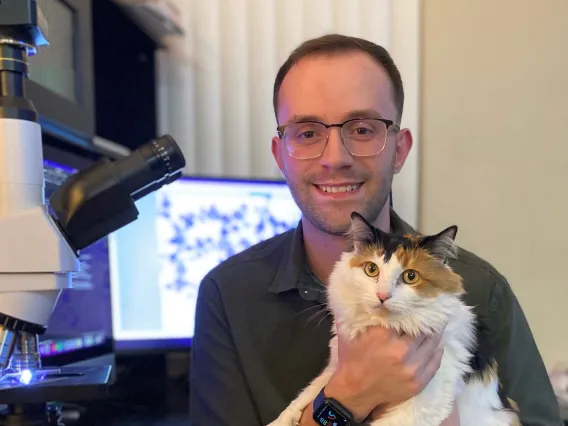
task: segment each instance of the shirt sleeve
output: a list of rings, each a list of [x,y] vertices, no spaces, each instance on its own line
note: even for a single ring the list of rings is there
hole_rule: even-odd
[[[520,411],[520,421],[523,426],[563,426],[558,401],[555,395],[544,364],[523,311],[509,284],[503,277],[494,276],[493,291],[489,299],[488,314],[489,339],[495,351],[496,359],[505,396],[515,401]]]
[[[190,374],[190,406],[189,413],[191,426],[261,426],[261,422],[258,417],[256,408],[249,392],[236,349],[234,345],[217,283],[207,276],[201,283],[198,294],[196,308],[194,336],[192,340]]]

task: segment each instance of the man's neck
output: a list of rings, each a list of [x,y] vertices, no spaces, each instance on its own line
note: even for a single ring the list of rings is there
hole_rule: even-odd
[[[339,260],[342,253],[347,250],[347,242],[344,236],[336,236],[328,234],[320,230],[303,217],[302,222],[304,243],[307,256],[307,260],[313,274],[323,283],[327,285],[328,278],[332,271],[334,264]],[[390,210],[387,202],[373,225],[386,232],[390,232]]]

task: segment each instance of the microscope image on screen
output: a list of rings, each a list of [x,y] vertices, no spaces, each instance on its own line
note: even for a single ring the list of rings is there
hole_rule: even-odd
[[[200,282],[209,271],[223,261],[255,244],[296,227],[300,218],[300,214],[285,185],[272,183],[234,182],[204,182],[198,183],[182,179],[156,193],[157,210],[157,247],[160,266],[158,283],[163,306],[173,307],[182,304],[187,305],[186,312],[193,312]],[[164,318],[165,322],[180,321],[174,317],[170,319]],[[163,312],[180,313],[175,309],[170,309]]]
[[[228,258],[260,242],[296,227],[302,215],[284,181],[243,180],[183,177],[137,203],[142,216],[138,221],[114,233],[110,239],[111,290],[113,311],[113,333],[117,347],[132,350],[160,347],[186,347],[193,337],[196,301],[200,283],[207,273]]]
[[[290,213],[290,200],[272,191],[253,188],[226,188],[220,192],[212,193],[205,191],[198,195],[184,190],[184,182],[157,192],[158,215],[157,226],[159,255],[161,264],[160,286],[166,291],[179,294],[192,298],[196,297],[199,283],[208,271],[226,259],[261,241],[286,231],[296,226],[299,219],[297,212]],[[238,198],[228,192],[236,189],[240,193]]]

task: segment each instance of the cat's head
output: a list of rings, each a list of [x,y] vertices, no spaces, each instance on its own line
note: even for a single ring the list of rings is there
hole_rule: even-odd
[[[330,305],[337,319],[343,322],[358,323],[365,322],[369,319],[375,319],[374,323],[390,323],[404,321],[417,321],[426,324],[431,317],[446,306],[444,301],[455,300],[455,296],[463,293],[462,280],[447,264],[448,259],[455,256],[454,240],[457,232],[457,226],[451,226],[437,234],[424,236],[418,235],[388,234],[372,226],[359,213],[352,213],[351,226],[348,237],[352,245],[352,250],[344,253],[331,274],[328,290]]]

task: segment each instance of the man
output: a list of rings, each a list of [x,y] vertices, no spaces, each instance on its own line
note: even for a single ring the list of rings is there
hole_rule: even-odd
[[[349,227],[351,211],[357,211],[384,231],[413,231],[389,207],[389,194],[393,175],[401,170],[412,145],[410,130],[400,128],[404,97],[402,81],[395,64],[384,49],[368,41],[337,35],[330,35],[305,42],[290,56],[277,75],[274,87],[274,105],[279,134],[271,140],[273,155],[304,217],[296,229],[273,238],[232,257],[211,271],[202,281],[198,297],[192,355],[190,394],[190,416],[192,426],[257,426],[269,424],[327,363],[330,320],[324,308],[326,282],[334,264],[347,246],[343,236]],[[315,425],[313,410],[321,409],[323,398],[333,398],[332,407],[357,422],[378,417],[385,408],[410,397],[423,389],[439,367],[442,351],[438,349],[439,337],[410,339],[376,327],[351,342],[340,341],[338,370],[316,400],[305,409],[300,425]],[[504,394],[518,403],[523,426],[561,425],[558,406],[537,348],[524,315],[506,280],[489,264],[463,249],[451,265],[464,279],[468,304],[474,306],[488,327],[487,339],[499,364]],[[459,418],[455,410],[444,424],[459,425]]]

